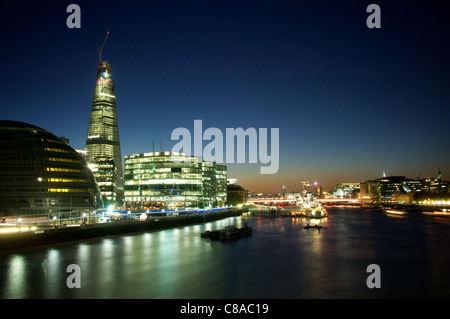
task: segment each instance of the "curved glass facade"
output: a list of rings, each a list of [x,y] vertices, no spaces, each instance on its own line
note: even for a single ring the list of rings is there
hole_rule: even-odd
[[[68,144],[53,134],[41,128],[25,123],[10,121],[0,121],[0,219],[10,216],[29,216],[46,215],[51,218],[54,216],[63,217],[62,214],[89,212],[97,208],[100,203],[99,192],[92,173],[80,155]]]

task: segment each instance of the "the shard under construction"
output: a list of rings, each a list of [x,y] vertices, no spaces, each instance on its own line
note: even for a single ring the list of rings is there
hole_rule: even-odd
[[[117,191],[123,190],[123,172],[119,136],[118,119],[117,115],[116,98],[114,91],[114,84],[111,79],[112,69],[109,63],[101,60],[101,55],[103,47],[109,34],[108,31],[102,46],[98,51],[99,55],[99,61],[97,75],[97,79],[92,106],[86,143],[87,155],[87,161],[95,167],[94,174],[104,197],[111,201],[115,201]]]

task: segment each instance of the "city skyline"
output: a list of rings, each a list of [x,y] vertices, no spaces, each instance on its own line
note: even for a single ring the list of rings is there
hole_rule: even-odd
[[[376,1],[381,9],[381,29],[369,29],[366,25],[368,3],[350,4],[329,2],[317,4],[288,1],[275,2],[197,1],[134,2],[129,4],[112,2],[105,6],[86,1],[76,1],[81,9],[81,29],[69,29],[66,25],[68,1],[49,6],[32,2],[6,5],[7,18],[1,21],[6,50],[2,52],[3,62],[1,119],[26,122],[67,138],[74,149],[84,149],[95,82],[98,57],[96,51],[108,30],[110,35],[103,51],[103,60],[109,61],[113,68],[122,156],[154,151],[170,151],[177,141],[171,141],[171,132],[179,126],[194,130],[194,120],[202,120],[204,127],[216,127],[225,132],[226,128],[279,128],[279,169],[276,174],[260,175],[261,164],[227,164],[229,178],[237,178],[242,186],[253,192],[279,192],[283,184],[289,192],[302,180],[318,181],[326,190],[341,182],[360,182],[386,175],[400,175],[412,178],[435,176],[440,167],[445,180],[450,179],[448,124],[450,94],[448,28],[445,14],[437,4]]]

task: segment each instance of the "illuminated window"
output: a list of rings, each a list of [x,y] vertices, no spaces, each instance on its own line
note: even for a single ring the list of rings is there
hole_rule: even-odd
[[[51,148],[45,148],[45,151],[57,152],[66,153],[72,153],[68,150],[59,149]]]
[[[49,161],[63,162],[76,163],[81,164],[82,162],[78,160],[62,158],[55,158],[51,157],[50,159],[49,157]]]
[[[82,173],[84,172],[80,169],[68,168],[63,168],[47,167],[46,169],[47,171],[58,172],[78,173]]]

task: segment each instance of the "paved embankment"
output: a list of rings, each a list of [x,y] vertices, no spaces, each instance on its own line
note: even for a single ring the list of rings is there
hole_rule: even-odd
[[[165,217],[143,221],[134,221],[93,224],[83,225],[79,227],[69,227],[47,230],[43,232],[28,232],[9,234],[4,234],[0,236],[0,252],[45,245],[55,244],[64,242],[84,240],[92,238],[153,230],[176,227],[198,223],[208,222],[234,216],[239,216],[247,210],[244,209],[231,209],[225,211],[185,216]]]

